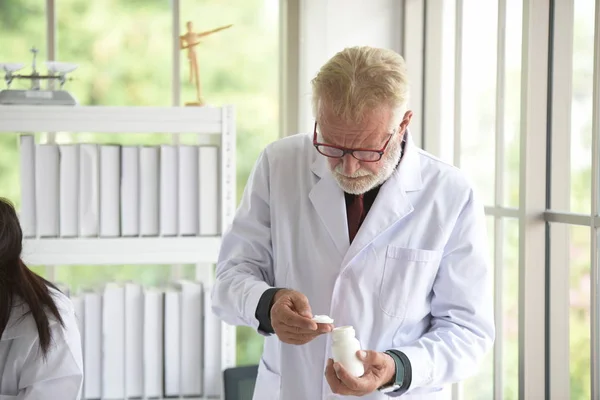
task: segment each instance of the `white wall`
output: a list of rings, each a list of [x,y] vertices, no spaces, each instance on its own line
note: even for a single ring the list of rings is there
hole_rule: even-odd
[[[303,132],[311,132],[314,122],[311,107],[311,94],[310,81],[317,73],[321,65],[336,53],[346,47],[361,45],[366,45],[389,48],[401,52],[401,38],[403,0],[300,0],[299,17],[299,45],[298,54],[300,66],[299,71],[298,110],[299,114],[298,123],[298,131]]]

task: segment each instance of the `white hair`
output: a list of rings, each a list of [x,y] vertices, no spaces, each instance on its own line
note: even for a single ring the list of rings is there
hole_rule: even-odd
[[[393,113],[391,130],[397,128],[406,112],[409,95],[409,86],[405,62],[401,56],[392,50],[365,46],[347,48],[339,52],[323,65],[316,76],[311,82],[312,86],[312,103],[314,116],[318,119],[324,102],[335,114],[348,122],[359,123],[366,112],[382,107],[390,107]]]

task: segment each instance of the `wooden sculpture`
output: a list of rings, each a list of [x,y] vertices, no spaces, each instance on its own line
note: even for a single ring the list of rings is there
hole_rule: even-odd
[[[187,50],[187,57],[189,61],[189,82],[195,84],[196,89],[197,101],[191,102],[186,102],[186,106],[200,106],[204,104],[201,93],[201,88],[199,74],[199,69],[196,48],[201,42],[199,39],[212,34],[231,27],[232,25],[223,26],[212,30],[201,32],[195,32],[191,21],[186,22],[187,32],[179,37],[180,41],[180,50]]]

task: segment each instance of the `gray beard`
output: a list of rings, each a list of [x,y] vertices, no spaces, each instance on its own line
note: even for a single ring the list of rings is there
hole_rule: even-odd
[[[375,184],[366,191],[369,191],[376,187],[381,185],[387,181],[392,175],[397,168],[401,160],[403,154],[402,147],[402,141],[399,142],[395,141],[389,145],[392,145],[388,148],[388,152],[384,153],[384,157],[388,156],[388,159],[384,163],[378,174],[378,178]]]
[[[377,178],[372,181],[368,186],[355,190],[355,188],[347,187],[339,179],[333,170],[332,173],[337,183],[344,192],[355,195],[363,194],[381,185],[390,178],[398,166],[402,157],[403,152],[402,149],[402,139],[390,143],[389,147],[384,154],[384,161],[377,175]]]

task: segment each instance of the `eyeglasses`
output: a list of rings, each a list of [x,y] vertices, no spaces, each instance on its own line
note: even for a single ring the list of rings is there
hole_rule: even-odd
[[[327,157],[334,158],[342,158],[347,154],[351,154],[356,159],[362,162],[376,162],[381,159],[389,143],[395,132],[390,135],[383,147],[379,150],[357,148],[359,149],[350,149],[339,146],[321,143],[317,142],[317,122],[315,122],[314,128],[313,145],[319,153]]]

